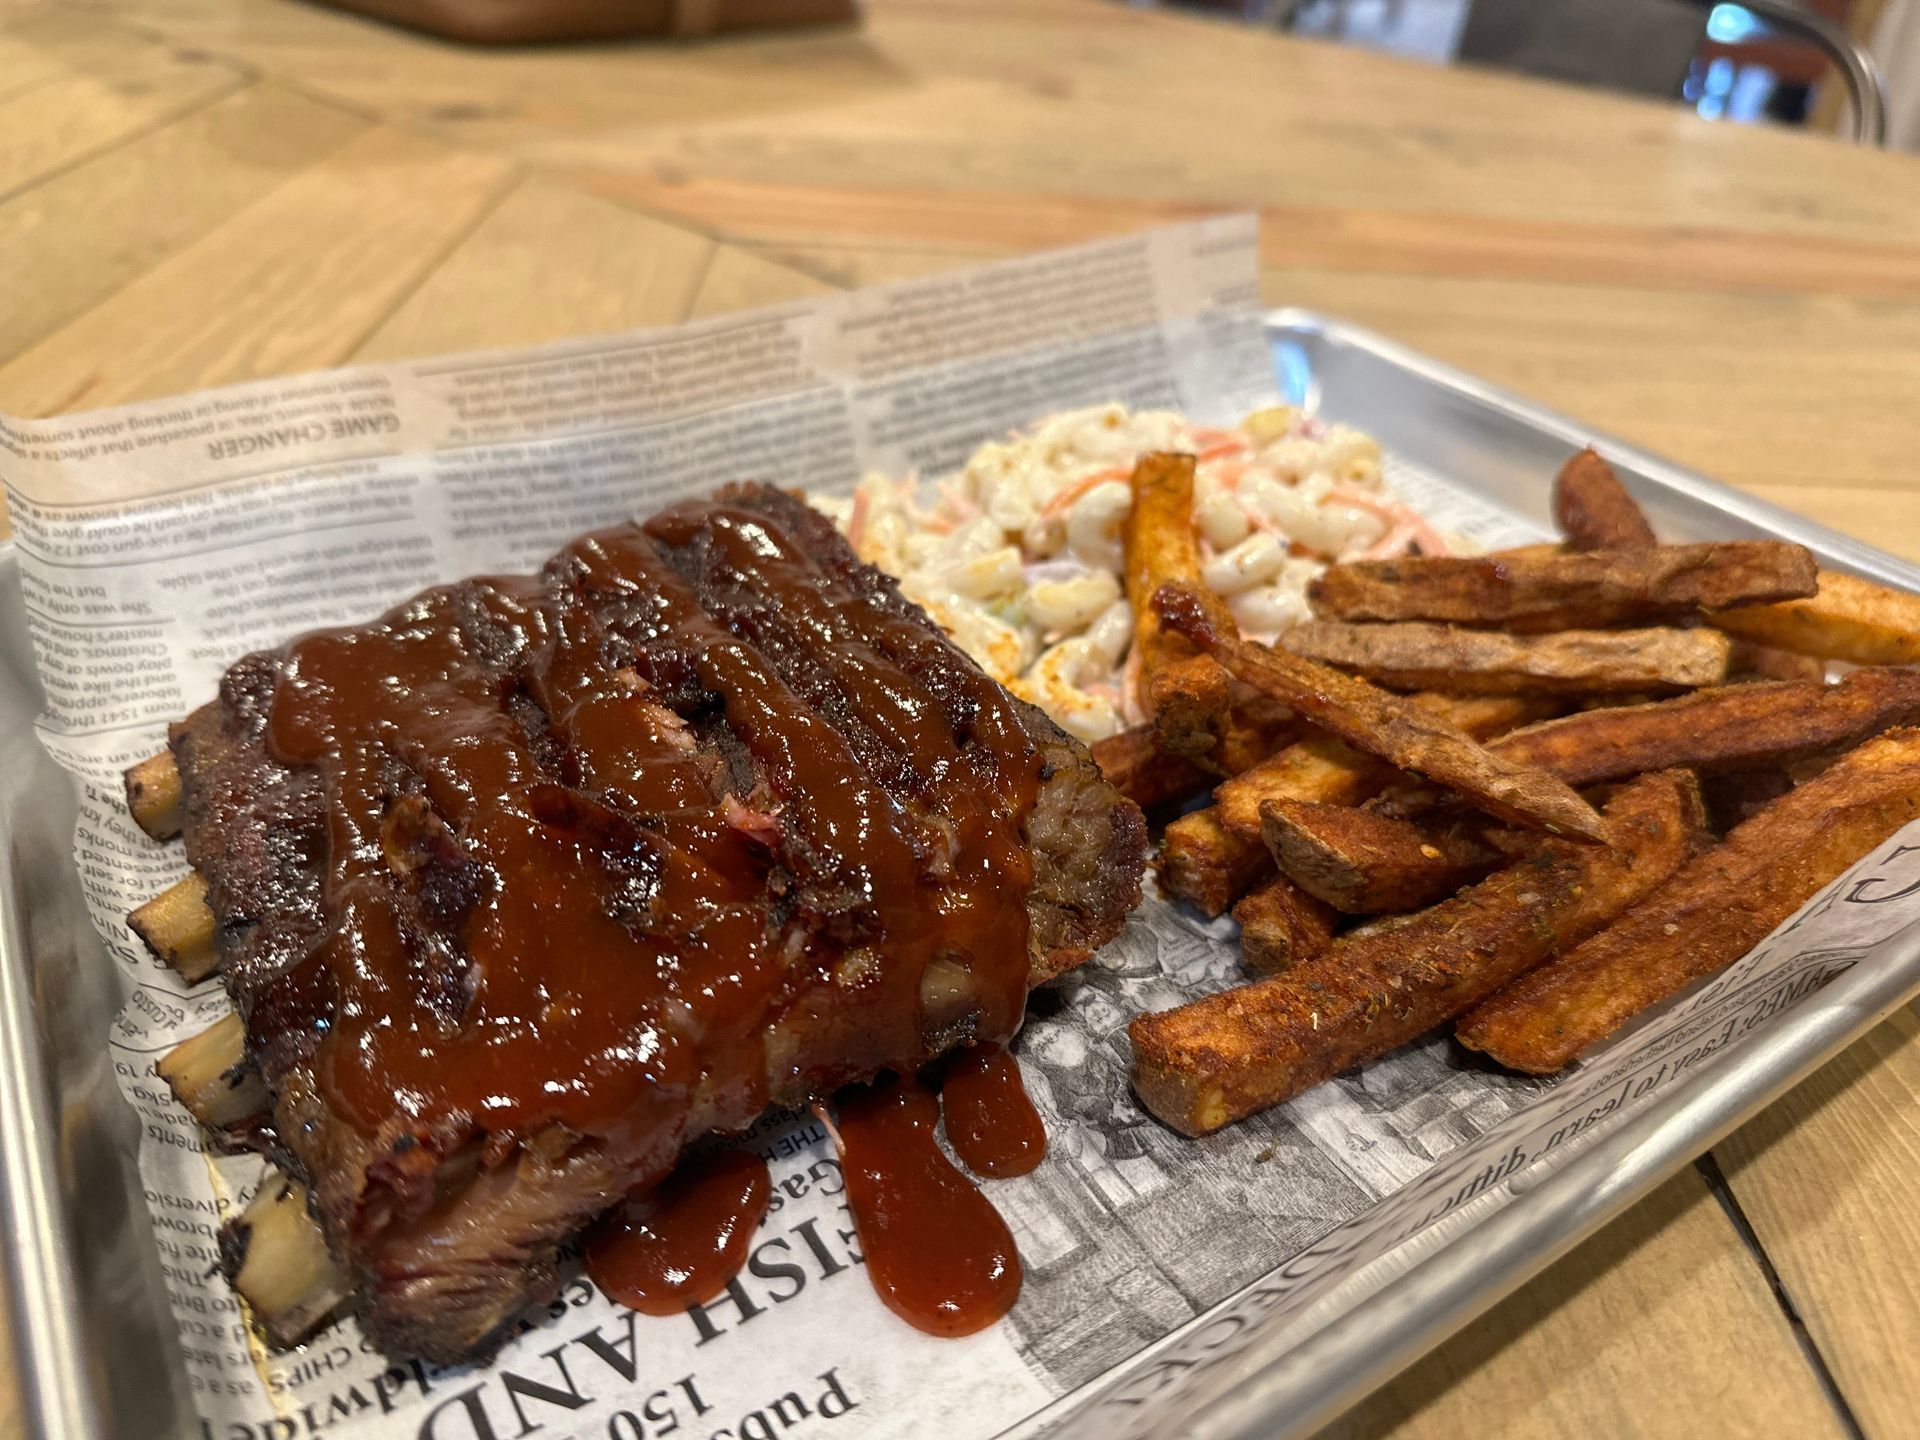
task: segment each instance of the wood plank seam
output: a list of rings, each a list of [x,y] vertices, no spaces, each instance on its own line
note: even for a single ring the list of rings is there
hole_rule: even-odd
[[[485,203],[478,207],[468,223],[455,233],[428,264],[422,265],[396,295],[391,305],[364,329],[330,364],[347,364],[392,317],[406,304],[461,245],[465,243],[528,177],[526,167],[516,163],[509,168]]]
[[[1835,1413],[1836,1418],[1851,1440],[1866,1440],[1865,1432],[1852,1405],[1819,1345],[1810,1332],[1797,1305],[1736,1196],[1731,1189],[1711,1150],[1696,1159],[1695,1165],[1765,1281],[1803,1357]]]
[[[0,204],[11,202],[51,180],[70,173],[124,146],[157,133],[239,93],[259,78],[249,69],[235,64],[225,57],[213,57],[218,67],[228,71],[231,78],[226,85],[175,108],[161,113],[107,142],[78,152],[10,190],[0,190]]]

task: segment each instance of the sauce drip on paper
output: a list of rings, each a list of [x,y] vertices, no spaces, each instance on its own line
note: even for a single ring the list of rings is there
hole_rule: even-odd
[[[745,1151],[727,1149],[686,1162],[648,1196],[628,1204],[603,1221],[586,1248],[587,1273],[613,1300],[649,1315],[672,1315],[717,1297],[744,1264],[755,1231],[768,1206],[772,1186],[765,1160]]]
[[[837,1115],[848,1197],[872,1282],[884,1303],[915,1328],[945,1337],[973,1334],[1005,1316],[1017,1297],[1023,1279],[1017,1249],[1005,1221],[978,1188],[949,1162],[934,1138],[940,1107],[935,1095],[914,1079],[891,1078],[842,1094]]]
[[[1032,1172],[1045,1156],[1047,1143],[1044,1126],[1024,1088],[1017,1061],[1000,1046],[985,1044],[968,1048],[955,1059],[944,1077],[941,1092],[948,1141],[963,1163],[976,1174],[1006,1179]]]

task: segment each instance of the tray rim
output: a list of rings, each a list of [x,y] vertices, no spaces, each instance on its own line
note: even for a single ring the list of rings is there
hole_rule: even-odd
[[[1415,1236],[1340,1283],[1376,1288],[1304,1337],[1281,1325],[1228,1363],[1241,1378],[1221,1386],[1188,1420],[1200,1440],[1258,1440],[1311,1434],[1567,1252],[1916,995],[1920,995],[1920,922],[1901,934],[1905,951],[1898,965],[1856,966],[1780,1016],[1749,1043],[1669,1093],[1606,1122],[1590,1144],[1563,1163],[1531,1166],[1520,1175],[1536,1174],[1505,1207],[1408,1266],[1402,1257]],[[0,866],[0,1211],[8,1230],[0,1239],[19,1415],[26,1434],[110,1440],[82,1359],[80,1297],[68,1283],[70,1238],[55,1172],[54,1122],[13,873]],[[1595,443],[1655,483],[1779,535],[1816,544],[1850,569],[1905,589],[1920,590],[1920,567],[1680,465],[1354,323],[1303,307],[1278,307],[1259,316],[1268,339],[1307,333],[1364,351],[1570,445]],[[0,571],[18,563],[11,536],[0,540]],[[0,838],[12,827],[0,810]]]

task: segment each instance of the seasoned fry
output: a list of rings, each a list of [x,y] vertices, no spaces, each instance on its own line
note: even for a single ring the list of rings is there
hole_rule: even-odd
[[[1337,939],[1323,955],[1280,975],[1132,1021],[1133,1086],[1148,1109],[1183,1134],[1200,1135],[1286,1099],[1357,1063],[1374,1058],[1450,1019],[1550,955],[1585,938],[1672,875],[1693,852],[1702,820],[1698,787],[1686,774],[1670,772],[1634,780],[1607,807],[1609,847],[1544,840],[1535,855],[1400,923],[1360,937]]]
[[[1167,752],[1196,759],[1215,749],[1230,700],[1230,680],[1218,663],[1197,653],[1187,640],[1167,630],[1150,602],[1159,585],[1175,581],[1201,592],[1199,548],[1192,517],[1195,461],[1192,455],[1157,453],[1142,456],[1131,474],[1132,502],[1123,530],[1126,588],[1134,613],[1139,693],[1146,698]],[[1232,625],[1223,605],[1208,595],[1209,608],[1216,621]]]
[[[1567,786],[1549,775],[1503,762],[1456,728],[1409,701],[1324,666],[1275,649],[1248,644],[1212,625],[1197,591],[1165,585],[1155,599],[1165,622],[1223,662],[1236,676],[1294,707],[1304,718],[1359,749],[1455,789],[1481,807],[1512,823],[1595,839],[1604,838],[1599,816]]]
[[[1259,807],[1266,799],[1283,798],[1339,805],[1357,804],[1375,790],[1393,773],[1388,765],[1328,736],[1315,735],[1277,752],[1264,762],[1222,783],[1214,792],[1218,817],[1225,829],[1250,843],[1258,845],[1262,833]],[[1471,738],[1483,741],[1554,713],[1559,707],[1547,699],[1524,697],[1463,697],[1425,694],[1410,696],[1411,703],[1454,725]]]
[[[129,768],[124,777],[129,811],[142,830],[156,841],[168,841],[180,836],[183,821],[181,776],[171,751],[164,751]]]
[[[1211,917],[1221,915],[1272,866],[1262,843],[1233,835],[1221,825],[1216,806],[1190,812],[1167,824],[1155,863],[1161,888],[1170,895],[1187,901]]]
[[[196,872],[189,875],[130,913],[127,924],[151,952],[190,983],[197,983],[218,967],[219,959],[214,943],[216,920],[208,902],[205,882]]]
[[[1729,675],[1737,679],[1780,680],[1820,680],[1826,676],[1826,663],[1817,657],[1804,655],[1737,636],[1732,636],[1733,643],[1729,663]]]
[[[1792,775],[1780,768],[1701,774],[1701,784],[1710,824],[1716,834],[1723,835],[1754,815],[1789,791],[1795,782]]]
[[[1356,621],[1433,621],[1525,631],[1595,628],[1676,619],[1702,612],[1813,595],[1816,566],[1806,547],[1779,541],[1728,541],[1621,551],[1530,557],[1424,557],[1334,564],[1312,583],[1308,599],[1322,618]]]
[[[1186,800],[1206,789],[1212,777],[1189,759],[1164,753],[1156,729],[1150,724],[1135,727],[1095,743],[1090,751],[1103,776],[1129,799],[1147,811]]]
[[[1237,776],[1300,738],[1302,728],[1292,711],[1244,686],[1235,686],[1237,691],[1215,749],[1199,761],[1218,776]]]
[[[1734,829],[1723,842],[1688,865],[1637,908],[1563,957],[1508,986],[1462,1020],[1458,1037],[1508,1068],[1541,1074],[1554,1072],[1650,1006],[1742,957],[1848,866],[1920,813],[1920,730],[1900,729],[1869,742],[1783,796]]]
[[[1622,485],[1612,467],[1589,446],[1571,458],[1556,475],[1552,487],[1553,515],[1566,537],[1567,547],[1574,551],[1650,549],[1656,543],[1655,535],[1643,512]]]
[[[1462,820],[1443,826],[1422,827],[1352,808],[1286,800],[1268,800],[1262,807],[1265,841],[1281,872],[1308,894],[1344,913],[1365,915],[1415,910],[1441,899],[1485,875],[1503,859],[1500,851],[1486,842],[1476,821]]]
[[[1338,917],[1333,907],[1299,889],[1284,875],[1274,875],[1239,901],[1232,913],[1241,926],[1242,961],[1247,970],[1257,975],[1273,975],[1317,957],[1330,946]]]
[[[1309,621],[1289,629],[1280,642],[1294,654],[1340,666],[1392,688],[1499,694],[1575,694],[1655,692],[1714,684],[1727,679],[1730,648],[1726,637],[1710,629],[1575,630],[1537,636],[1522,636],[1421,622],[1379,624]]]
[[[1890,668],[1853,670],[1832,687],[1818,681],[1758,683],[1723,687],[1645,705],[1588,711],[1529,726],[1493,741],[1489,748],[1508,762],[1540,768],[1580,787],[1649,770],[1677,766],[1713,771],[1763,768],[1855,745],[1890,726],[1920,723],[1920,672]]]
[[[1818,593],[1813,597],[1716,613],[1710,617],[1713,624],[1736,635],[1801,654],[1864,665],[1920,664],[1920,596],[1882,586],[1849,575],[1823,570],[1818,573]]]

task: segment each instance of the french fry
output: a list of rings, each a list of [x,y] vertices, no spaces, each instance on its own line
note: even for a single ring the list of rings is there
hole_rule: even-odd
[[[1622,484],[1611,466],[1589,446],[1568,460],[1555,477],[1552,488],[1552,505],[1555,519],[1565,535],[1568,548],[1574,551],[1647,549],[1656,545],[1656,537],[1644,514]]]
[[[1212,624],[1199,593],[1171,584],[1157,592],[1156,605],[1165,623],[1217,658],[1237,677],[1293,707],[1301,716],[1354,747],[1452,788],[1480,807],[1515,824],[1599,840],[1604,837],[1600,818],[1567,785],[1546,774],[1505,763],[1455,727],[1409,701],[1329,668],[1271,648],[1248,644]]]
[[[1285,875],[1274,875],[1239,901],[1232,914],[1241,927],[1242,962],[1247,970],[1256,975],[1273,975],[1317,957],[1330,946],[1338,917],[1333,907],[1299,889]]]
[[[1393,773],[1390,766],[1327,735],[1311,735],[1219,785],[1214,793],[1219,822],[1230,832],[1252,844],[1261,843],[1260,807],[1266,799],[1295,799],[1335,805],[1354,805],[1375,791]],[[1411,703],[1454,725],[1471,738],[1483,741],[1554,713],[1559,707],[1548,699],[1533,697],[1465,697],[1425,694],[1409,697]]]
[[[1421,622],[1379,624],[1309,621],[1291,628],[1280,641],[1291,653],[1338,666],[1394,688],[1493,694],[1550,694],[1637,693],[1692,688],[1723,682],[1728,674],[1730,646],[1726,637],[1710,629],[1572,630],[1532,637]]]
[[[1167,754],[1160,744],[1157,730],[1150,724],[1135,727],[1095,743],[1090,751],[1103,776],[1121,793],[1147,811],[1183,801],[1205,790],[1213,777],[1189,759]]]
[[[1308,600],[1321,618],[1355,621],[1431,621],[1524,631],[1600,628],[1684,618],[1701,612],[1810,596],[1816,588],[1814,559],[1804,546],[1778,541],[1730,541],[1656,547],[1648,550],[1570,553],[1538,557],[1419,557],[1332,565],[1310,585]]]
[[[1826,663],[1818,657],[1801,654],[1737,636],[1730,636],[1733,642],[1729,662],[1729,673],[1732,678],[1743,680],[1820,680],[1826,676]]]
[[[1758,769],[1849,747],[1891,726],[1920,723],[1920,672],[1881,667],[1854,670],[1831,687],[1819,681],[1771,682],[1720,687],[1646,705],[1587,711],[1519,729],[1492,742],[1489,749],[1511,763],[1536,767],[1580,787],[1655,769],[1682,766],[1708,771]]]
[[[1709,617],[1714,625],[1733,634],[1796,653],[1864,665],[1920,664],[1920,597],[1837,572],[1821,570],[1818,575],[1818,593],[1810,597],[1716,613]]]
[[[1754,815],[1789,791],[1795,782],[1792,775],[1782,767],[1719,773],[1703,773],[1700,778],[1710,824],[1715,832],[1723,835]]]
[[[197,873],[192,873],[130,913],[127,925],[146,945],[151,952],[190,983],[197,983],[215,970],[220,960],[214,942],[217,921],[208,903],[206,883]]]
[[[124,777],[128,808],[135,821],[146,834],[158,841],[172,840],[180,835],[183,823],[183,789],[177,763],[170,751],[164,751],[129,768]]]
[[[1137,1017],[1131,1024],[1134,1088],[1148,1109],[1178,1131],[1196,1136],[1283,1101],[1359,1062],[1379,1056],[1456,1016],[1553,953],[1576,944],[1653,890],[1693,854],[1701,828],[1698,786],[1684,773],[1667,772],[1637,779],[1621,789],[1607,807],[1608,847],[1545,839],[1534,855],[1425,911],[1359,938],[1338,937],[1324,954],[1286,972],[1169,1010]]]
[[[1733,830],[1722,843],[1694,860],[1635,909],[1561,958],[1505,987],[1460,1021],[1459,1039],[1509,1068],[1539,1074],[1554,1073],[1647,1008],[1742,957],[1847,867],[1920,813],[1920,729],[1895,730],[1850,752],[1821,774],[1797,786]]]
[[[1266,851],[1258,840],[1248,841],[1227,831],[1220,822],[1216,806],[1190,812],[1167,824],[1155,863],[1161,888],[1168,894],[1191,903],[1210,917],[1222,914],[1272,867]]]
[[[1374,814],[1362,809],[1285,800],[1268,800],[1262,807],[1265,841],[1281,872],[1308,894],[1343,913],[1365,915],[1411,911],[1438,901],[1485,875],[1502,860],[1502,852],[1483,839],[1480,825],[1470,819],[1428,828]]]
[[[1194,457],[1183,454],[1154,453],[1140,457],[1131,475],[1132,501],[1123,529],[1126,588],[1134,614],[1139,693],[1146,698],[1167,752],[1198,759],[1214,749],[1231,700],[1231,681],[1218,663],[1198,653],[1186,639],[1167,630],[1150,601],[1161,584],[1178,582],[1201,592],[1199,548],[1193,521]],[[1209,608],[1217,623],[1232,625],[1223,605],[1209,596]]]
[[[1217,775],[1230,777],[1242,773],[1300,738],[1302,728],[1292,711],[1244,686],[1235,685],[1236,692],[1217,746],[1199,762]]]

